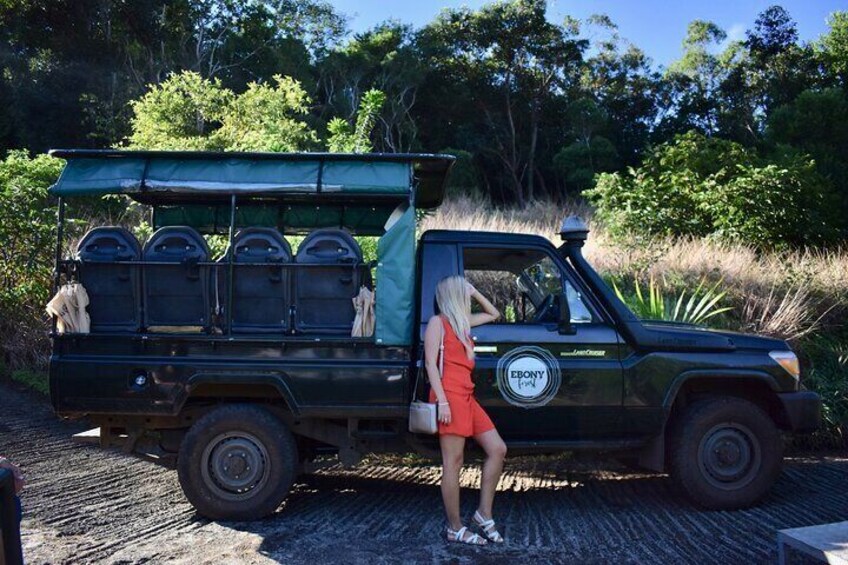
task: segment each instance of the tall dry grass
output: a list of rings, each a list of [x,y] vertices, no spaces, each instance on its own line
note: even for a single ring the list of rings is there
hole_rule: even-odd
[[[704,239],[679,238],[613,239],[593,219],[590,207],[576,202],[563,205],[539,203],[522,210],[497,208],[484,201],[462,198],[446,201],[436,212],[426,216],[420,223],[420,230],[438,229],[478,230],[537,234],[559,244],[558,228],[563,218],[574,213],[588,220],[591,230],[585,249],[586,256],[603,276],[633,280],[634,276],[646,282],[652,276],[671,290],[695,287],[704,276],[711,281],[719,281],[728,292],[727,299],[734,308],[733,316],[727,317],[733,329],[793,339],[824,330],[840,329],[848,309],[848,249],[818,250],[808,249],[774,252],[761,252],[750,246]]]

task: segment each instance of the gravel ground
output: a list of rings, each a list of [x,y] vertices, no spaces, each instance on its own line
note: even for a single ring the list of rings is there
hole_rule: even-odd
[[[374,458],[349,471],[332,464],[299,480],[283,506],[270,519],[252,523],[211,522],[198,517],[182,495],[175,472],[145,460],[72,442],[70,436],[85,426],[58,421],[43,399],[0,383],[0,452],[19,462],[30,482],[24,492],[23,542],[27,563],[294,563],[501,562],[536,558],[550,562],[659,562],[738,563],[774,562],[776,530],[848,519],[848,454],[788,458],[784,473],[768,498],[755,509],[729,512],[700,511],[675,494],[665,476],[630,474],[599,463],[570,462],[565,458],[528,458],[509,460],[496,497],[496,514],[508,542],[500,547],[473,548],[449,544],[439,538],[443,523],[438,486],[438,466],[427,464],[406,465],[399,458]],[[477,502],[472,488],[479,483],[479,470],[469,465],[463,475],[463,512],[470,517]]]

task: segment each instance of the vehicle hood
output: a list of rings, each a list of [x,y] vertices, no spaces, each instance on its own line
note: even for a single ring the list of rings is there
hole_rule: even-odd
[[[642,324],[662,341],[687,341],[702,344],[710,344],[729,341],[736,349],[769,351],[774,350],[787,350],[791,349],[785,341],[769,337],[730,331],[709,329],[699,326],[686,323],[645,321]]]

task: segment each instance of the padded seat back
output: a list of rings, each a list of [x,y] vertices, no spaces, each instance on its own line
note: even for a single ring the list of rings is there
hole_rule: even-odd
[[[232,250],[234,254],[233,283],[232,332],[281,332],[289,329],[290,286],[289,282],[291,277],[289,269],[271,266],[251,266],[250,263],[291,263],[292,257],[290,245],[275,228],[245,228],[234,237]],[[226,321],[227,302],[229,298],[228,285],[228,267],[223,265],[218,268],[218,301],[223,306],[222,317]],[[229,252],[220,259],[220,263],[228,263]]]
[[[341,229],[320,229],[310,233],[300,245],[295,260],[298,264],[313,265],[334,265],[311,268],[296,268],[295,301],[296,326],[299,331],[341,333],[350,332],[355,315],[352,299],[358,292],[363,279],[361,248],[349,232]]]
[[[141,260],[141,248],[134,235],[122,227],[98,227],[89,231],[77,244],[76,258],[81,261],[78,273],[80,283],[86,288],[90,302],[88,308],[91,324],[91,331],[137,331],[140,325],[140,268],[134,265],[120,265],[121,262]]]
[[[143,255],[145,261],[171,263],[175,265],[146,265],[144,277],[145,298],[144,321],[147,328],[162,326],[208,328],[210,315],[209,296],[209,267],[197,264],[209,261],[209,249],[204,239],[194,228],[182,226],[160,228],[154,233],[145,245]]]

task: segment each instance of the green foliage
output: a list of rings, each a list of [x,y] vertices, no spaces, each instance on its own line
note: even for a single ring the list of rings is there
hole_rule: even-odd
[[[800,348],[809,361],[810,370],[804,377],[803,383],[809,389],[814,390],[822,396],[824,425],[822,432],[830,441],[828,443],[844,446],[848,440],[848,343],[831,337],[817,337],[801,343]]]
[[[676,297],[667,294],[667,290],[651,276],[644,290],[638,278],[634,277],[632,294],[623,293],[615,281],[611,282],[618,298],[627,304],[638,318],[645,320],[659,320],[701,325],[705,324],[709,319],[732,310],[731,306],[723,306],[722,301],[728,292],[719,289],[722,281],[717,282],[711,286],[708,285],[706,278],[702,278],[695,289],[690,292],[684,288]]]
[[[816,47],[825,66],[832,74],[836,76],[843,86],[848,85],[848,11],[838,11],[830,14],[828,21],[829,30],[820,40]]]
[[[0,332],[0,340],[5,358],[13,368],[34,362],[40,353],[32,345],[44,340],[41,323],[43,309],[50,292],[53,250],[55,246],[55,225],[56,211],[48,195],[48,188],[56,181],[63,165],[62,161],[43,154],[31,159],[25,151],[12,151],[0,164],[0,253]]]
[[[352,129],[348,122],[340,118],[335,118],[329,122],[328,127],[329,136],[327,143],[330,152],[354,153],[366,153],[372,151],[373,147],[370,141],[370,137],[380,111],[386,100],[385,94],[379,90],[373,89],[364,93],[357,112],[355,125]]]
[[[584,194],[598,207],[598,216],[614,232],[627,232],[681,236],[712,236],[766,247],[790,244],[815,244],[832,240],[835,234],[829,215],[828,185],[816,172],[815,163],[807,157],[785,157],[779,162],[765,162],[752,151],[736,143],[689,132],[659,146],[644,159],[641,167],[622,173],[600,174],[596,187]]]
[[[25,369],[22,369],[11,372],[11,379],[20,383],[44,395],[49,395],[49,385],[48,374],[44,372],[36,371]]]
[[[249,151],[296,151],[306,149],[317,142],[317,136],[302,119],[307,112],[311,101],[299,83],[290,77],[274,76],[275,86],[250,82],[246,91],[238,95],[223,87],[219,79],[206,80],[197,73],[189,71],[173,75],[159,85],[155,85],[142,97],[133,103],[132,133],[128,139],[130,149],[187,149]]]
[[[291,78],[274,75],[275,86],[251,82],[245,92],[233,97],[231,104],[225,108],[221,127],[216,133],[226,150],[243,151],[295,152],[306,149],[317,143],[317,136],[303,120],[308,112],[311,100],[298,81]]]
[[[130,149],[156,149],[167,150],[178,149],[221,150],[225,148],[222,138],[214,134],[222,122],[234,98],[232,91],[223,87],[219,79],[205,79],[197,72],[188,71],[171,76],[160,84],[152,86],[145,95],[131,103],[133,114],[131,121],[132,133],[128,139]]]
[[[618,162],[618,154],[613,144],[603,136],[596,136],[587,143],[576,141],[560,150],[554,157],[553,164],[563,175],[569,188],[576,190],[581,190],[589,188],[593,185],[596,173],[616,170]]]
[[[828,88],[820,90],[804,90],[791,102],[778,107],[768,118],[766,132],[766,140],[779,148],[808,153],[815,161],[816,171],[826,178],[834,187],[834,191],[840,201],[836,208],[840,211],[843,218],[848,217],[848,91],[838,88]],[[843,219],[842,226],[848,225]]]

